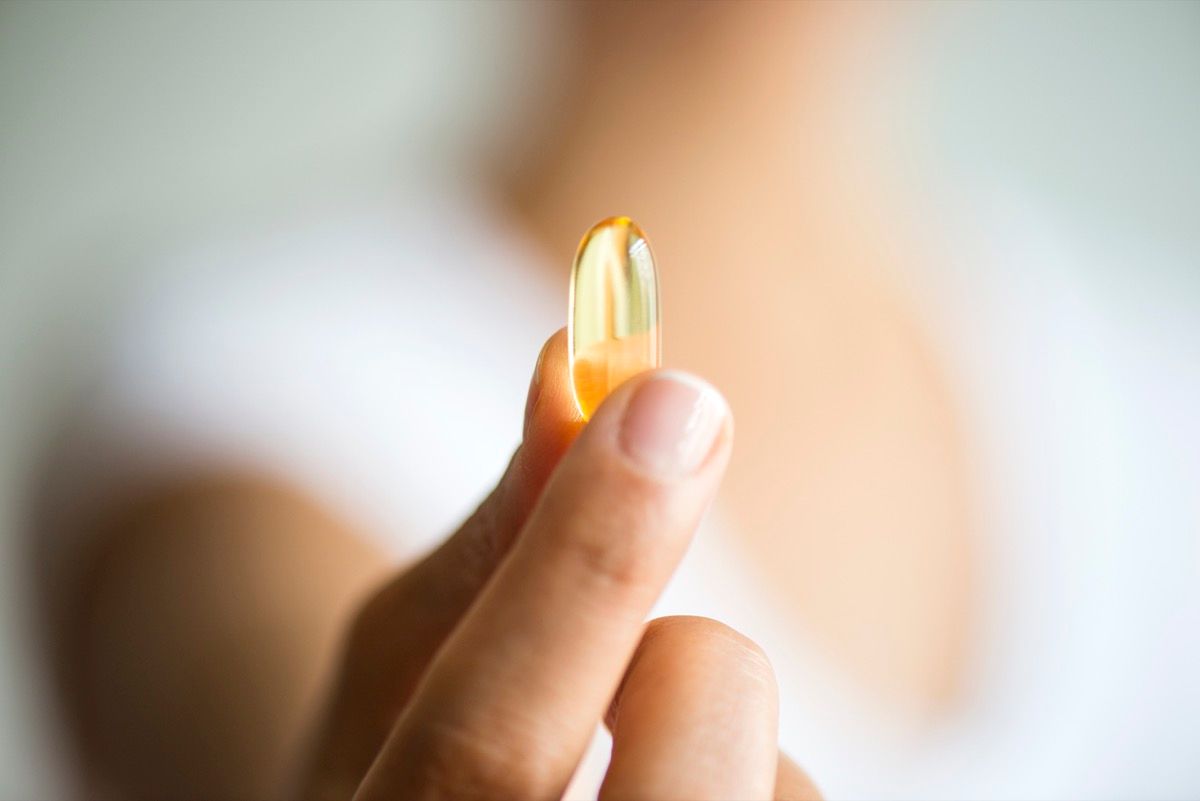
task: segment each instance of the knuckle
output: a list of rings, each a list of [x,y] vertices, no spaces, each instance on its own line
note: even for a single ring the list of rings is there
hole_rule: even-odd
[[[646,585],[648,573],[646,548],[642,546],[646,537],[633,530],[628,530],[611,537],[595,536],[597,532],[574,538],[565,543],[572,557],[580,563],[581,571],[589,580],[602,584],[608,590],[614,590],[619,593],[634,592]]]
[[[516,753],[506,744],[510,739],[494,732],[488,735],[442,723],[429,726],[423,735],[418,760],[420,796],[424,798],[481,799],[527,798],[543,793],[550,778],[538,769],[542,762],[526,753]]]
[[[691,642],[712,640],[729,641],[745,640],[748,644],[753,642],[723,622],[708,617],[689,615],[676,615],[657,618],[648,623],[647,636],[683,640]]]
[[[767,654],[757,643],[740,634],[738,645],[740,655],[740,666],[744,676],[749,680],[768,690],[771,694],[775,694],[777,687],[776,676],[771,662]]]
[[[462,569],[469,575],[483,575],[491,568],[510,544],[507,522],[508,508],[511,504],[511,476],[515,470],[519,451],[513,456],[505,476],[456,532],[454,538],[462,543],[461,554]]]
[[[696,616],[673,616],[652,620],[643,639],[643,647],[679,647],[714,652],[724,661],[734,664],[741,675],[751,682],[772,690],[776,684],[774,669],[766,652],[758,643],[735,629],[717,620]]]
[[[663,521],[652,499],[644,497],[644,493],[632,490],[622,494],[623,503],[604,506],[598,504],[576,509],[560,541],[568,559],[577,564],[579,572],[586,580],[598,583],[605,591],[620,594],[638,593],[647,590],[661,574],[665,556],[676,550],[669,543],[670,527]]]
[[[543,497],[537,518],[544,524],[545,541],[553,545],[571,573],[592,584],[608,598],[615,596],[644,599],[645,594],[663,583],[693,534],[700,514],[694,497],[635,473],[616,460],[603,455],[593,459],[576,458],[557,478],[551,492]]]

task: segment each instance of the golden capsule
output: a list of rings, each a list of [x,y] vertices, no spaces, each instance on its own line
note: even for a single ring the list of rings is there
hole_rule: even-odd
[[[620,384],[639,372],[657,367],[661,364],[660,313],[656,267],[643,231],[629,217],[612,217],[599,222],[586,233],[581,241],[572,269],[568,318],[569,364],[576,403],[586,421],[607,395]]]

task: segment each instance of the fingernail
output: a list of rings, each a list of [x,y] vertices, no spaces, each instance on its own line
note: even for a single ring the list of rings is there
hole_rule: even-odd
[[[707,458],[720,431],[728,411],[725,401],[715,389],[705,382],[688,374],[675,371],[661,371],[641,384],[629,402],[624,414],[619,437],[622,449],[646,471],[665,477],[681,476],[694,472]]]

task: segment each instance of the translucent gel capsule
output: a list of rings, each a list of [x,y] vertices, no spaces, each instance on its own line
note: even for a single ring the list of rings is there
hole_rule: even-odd
[[[572,270],[568,321],[570,370],[576,402],[585,420],[589,419],[604,398],[620,384],[637,373],[659,366],[661,361],[658,288],[655,264],[646,239],[640,228],[628,217],[615,217],[601,221],[591,228],[581,241]]]

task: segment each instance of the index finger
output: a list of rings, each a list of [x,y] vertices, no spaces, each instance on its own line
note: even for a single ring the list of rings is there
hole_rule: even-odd
[[[561,329],[545,342],[531,380],[524,418],[523,441],[494,491],[453,535],[421,561],[397,574],[375,593],[355,616],[331,695],[321,719],[300,784],[305,798],[350,798],[377,755],[434,654],[459,621],[502,558],[531,511],[553,469],[583,425],[567,382],[567,346],[565,329]]]
[[[645,617],[683,553],[721,478],[732,443],[732,422],[725,402],[711,386],[685,373],[662,371],[639,377],[617,390],[602,406],[563,459],[513,549],[438,656],[359,791],[361,799],[422,796],[551,798],[560,795],[616,688],[639,639]]]

